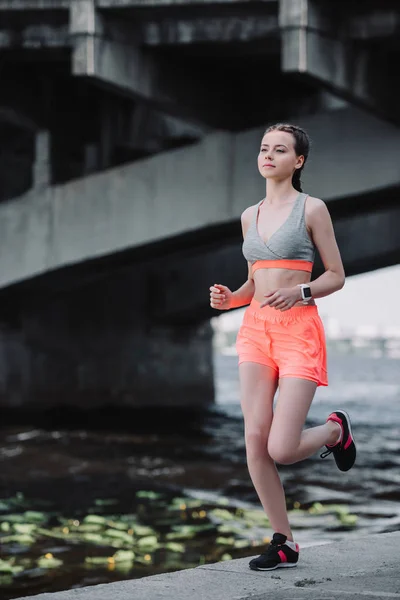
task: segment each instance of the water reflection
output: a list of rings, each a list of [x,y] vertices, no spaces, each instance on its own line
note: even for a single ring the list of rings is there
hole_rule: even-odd
[[[262,514],[247,472],[245,461],[242,420],[238,400],[236,358],[216,356],[218,404],[212,409],[193,411],[170,409],[129,410],[102,409],[91,415],[78,411],[52,411],[44,415],[4,414],[0,436],[0,497],[6,500],[14,498],[15,505],[1,504],[2,522],[8,522],[11,529],[1,531],[1,535],[34,535],[34,543],[25,545],[18,542],[2,544],[1,558],[8,561],[13,557],[26,560],[24,573],[1,581],[4,600],[30,594],[146,575],[223,559],[227,556],[255,555],[258,546],[271,532]],[[328,542],[354,536],[398,529],[400,520],[400,390],[397,361],[382,359],[366,360],[348,356],[334,358],[330,387],[318,392],[308,418],[308,425],[318,424],[332,408],[341,407],[351,411],[359,453],[356,465],[348,474],[339,472],[331,459],[321,461],[317,455],[297,465],[280,467],[297,541],[302,545]],[[109,546],[100,544],[97,535],[104,536],[104,528],[92,530],[96,524],[85,521],[89,515],[104,517],[129,529],[135,524],[152,528],[160,546],[139,555],[136,546]],[[176,517],[183,514],[187,515],[182,523],[193,527],[200,522],[211,525],[210,529],[196,530],[194,537],[169,539],[162,536],[176,533]],[[39,524],[31,523],[25,512],[41,512],[46,516]],[[64,527],[76,535],[93,535],[92,542],[65,537]],[[167,542],[184,543],[185,553],[165,548]],[[22,516],[20,534],[16,531],[10,514]],[[53,560],[62,560],[62,567],[43,571]],[[129,555],[115,555],[119,551],[136,553],[138,560],[128,561]],[[162,494],[157,498],[139,496],[144,490]],[[108,560],[104,564],[87,562],[88,557]],[[38,536],[30,524],[48,531]],[[249,527],[251,510],[255,519],[264,519]],[[93,531],[79,529],[83,523]],[[179,507],[179,502],[187,505],[184,512]]]

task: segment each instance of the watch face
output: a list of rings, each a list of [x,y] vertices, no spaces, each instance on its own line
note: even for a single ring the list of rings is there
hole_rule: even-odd
[[[303,290],[304,298],[309,299],[312,297],[311,291],[309,287],[304,287]]]

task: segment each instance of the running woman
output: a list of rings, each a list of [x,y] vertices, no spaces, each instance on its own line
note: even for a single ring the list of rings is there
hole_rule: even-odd
[[[210,288],[210,304],[213,309],[226,310],[248,305],[237,338],[241,400],[244,422],[247,465],[254,486],[274,533],[266,551],[249,562],[250,569],[267,571],[282,567],[296,567],[299,556],[299,546],[294,541],[287,513],[284,490],[275,463],[287,465],[306,459],[325,445],[326,451],[321,454],[322,459],[332,453],[339,470],[347,471],[355,464],[356,452],[349,416],[342,410],[332,411],[324,424],[303,430],[306,418],[317,387],[328,385],[324,328],[314,300],[334,293],[344,286],[345,274],[332,223],[326,204],[320,199],[302,193],[300,177],[309,153],[309,138],[304,130],[294,125],[276,124],[267,129],[262,140],[258,160],[259,173],[266,179],[266,197],[257,204],[249,207],[241,215],[243,238],[243,254],[248,263],[248,280],[234,293],[225,285],[215,284]],[[324,266],[324,273],[310,283],[316,247]],[[279,391],[274,411],[273,402],[278,387]]]

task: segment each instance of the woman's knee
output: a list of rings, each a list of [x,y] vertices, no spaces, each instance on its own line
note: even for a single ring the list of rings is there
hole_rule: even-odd
[[[267,452],[267,448],[268,438],[266,433],[263,429],[255,427],[251,427],[245,431],[245,438],[247,459],[250,460],[261,458],[266,456]]]
[[[288,465],[292,464],[296,462],[296,454],[295,449],[291,448],[289,444],[285,443],[285,440],[274,440],[273,438],[268,440],[268,444],[267,448],[268,452],[271,457],[276,463],[284,465]]]

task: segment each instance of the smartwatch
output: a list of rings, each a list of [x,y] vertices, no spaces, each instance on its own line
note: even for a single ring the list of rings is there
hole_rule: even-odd
[[[308,304],[308,302],[312,299],[312,295],[310,285],[308,284],[298,284],[298,285],[301,289],[301,295],[303,303],[304,304]]]

